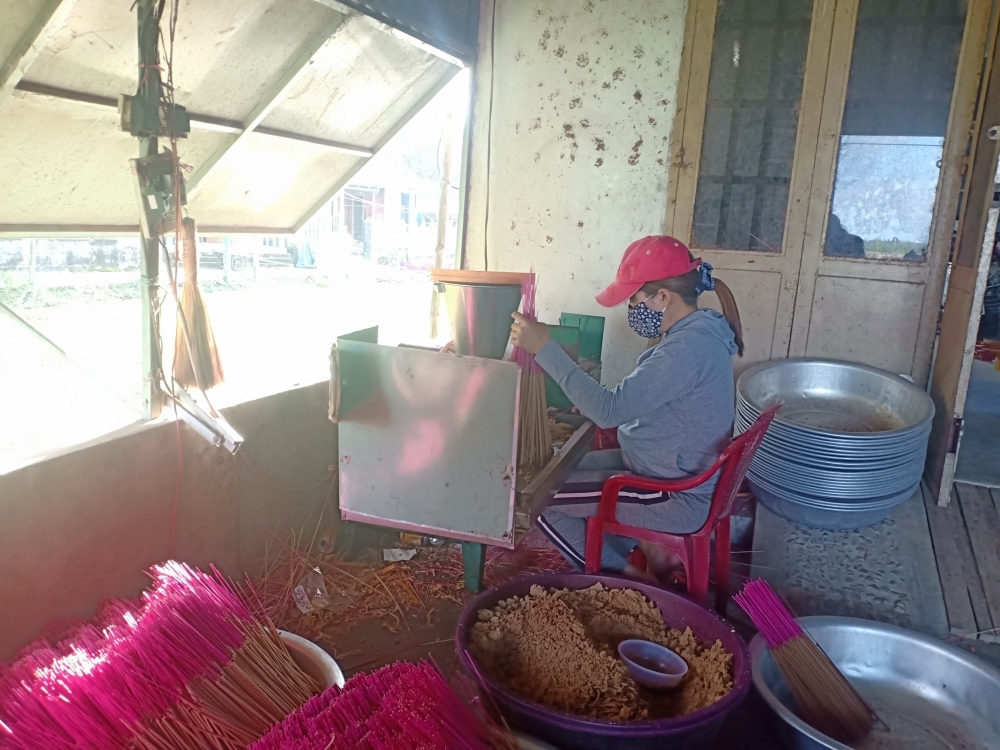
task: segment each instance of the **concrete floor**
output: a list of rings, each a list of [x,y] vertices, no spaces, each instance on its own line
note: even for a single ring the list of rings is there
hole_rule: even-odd
[[[948,622],[923,501],[919,491],[912,498],[899,506],[880,524],[854,531],[834,531],[811,529],[795,525],[761,507],[757,510],[752,576],[766,579],[783,595],[798,615],[836,615],[870,619],[894,624],[938,637],[949,635]]]

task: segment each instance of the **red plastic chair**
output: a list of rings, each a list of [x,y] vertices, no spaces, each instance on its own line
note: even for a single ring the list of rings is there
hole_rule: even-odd
[[[680,557],[686,573],[688,592],[697,601],[705,605],[707,596],[711,534],[715,531],[716,545],[716,609],[721,614],[725,613],[729,598],[730,540],[730,511],[752,460],[781,404],[769,407],[749,430],[732,440],[713,465],[703,473],[695,477],[678,480],[657,480],[629,474],[614,475],[604,483],[598,513],[587,520],[585,559],[585,572],[592,574],[599,573],[604,533],[616,534],[656,544],[671,550]],[[668,493],[687,491],[704,483],[721,470],[706,523],[696,533],[677,535],[622,524],[617,521],[616,514],[619,494],[624,487]]]

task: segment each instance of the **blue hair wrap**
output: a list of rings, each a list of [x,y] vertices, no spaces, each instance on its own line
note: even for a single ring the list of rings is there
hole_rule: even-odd
[[[715,287],[715,281],[712,277],[713,266],[710,263],[702,262],[699,267],[699,281],[695,292],[699,295],[705,291],[712,291]]]

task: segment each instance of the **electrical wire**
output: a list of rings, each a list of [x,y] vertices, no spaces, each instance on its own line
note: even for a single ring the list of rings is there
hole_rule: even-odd
[[[161,103],[168,114],[168,128],[173,166],[173,188],[172,205],[174,210],[175,230],[174,248],[180,247],[184,208],[181,204],[182,171],[191,171],[190,167],[181,163],[178,152],[178,139],[171,114],[175,109],[173,74],[173,57],[179,13],[179,0],[170,0],[168,42],[164,39],[162,27],[159,28],[159,39],[166,62],[167,82],[161,82]],[[158,352],[158,367],[155,375],[171,398],[173,405],[178,457],[177,476],[171,517],[170,558],[175,556],[180,494],[183,478],[183,446],[176,394],[179,385],[172,376],[168,378],[163,368],[163,346],[161,324],[162,307],[168,291],[151,298],[151,315],[155,329],[155,339]],[[181,333],[190,358],[194,363],[189,326],[181,304],[177,280],[179,276],[180,253],[175,253],[172,264],[165,237],[160,233],[158,245],[162,251],[178,318],[181,324]],[[321,481],[308,488],[294,489],[283,486],[259,469],[242,451],[240,455],[249,468],[264,482],[277,490],[290,494],[303,494],[315,491],[337,474],[336,467],[332,467]],[[203,386],[196,366],[194,367],[196,386],[214,418],[219,416]],[[161,0],[154,13],[160,24],[166,0]],[[328,502],[334,487],[332,482],[324,503]],[[145,76],[139,88],[145,83]]]
[[[261,470],[241,451],[239,455],[253,472],[262,480],[267,484],[280,491],[290,494],[305,494],[314,491],[322,486],[334,476],[337,472],[336,468],[331,468],[323,479],[314,485],[303,489],[292,489],[284,486],[272,479]]]

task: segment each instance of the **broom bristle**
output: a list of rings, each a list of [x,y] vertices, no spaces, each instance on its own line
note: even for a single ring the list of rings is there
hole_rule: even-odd
[[[733,597],[749,616],[767,642],[770,651],[787,682],[805,721],[828,736],[840,742],[854,742],[869,734],[876,719],[871,708],[821,649],[801,628],[765,580],[755,579],[748,582],[742,592]]]
[[[535,356],[515,346],[510,358],[522,368],[519,413],[519,439],[518,462],[520,466],[540,468],[547,464],[552,455],[551,438],[549,429],[545,388],[545,375],[541,368],[535,361]],[[522,293],[523,299],[522,314],[531,321],[537,321],[535,302],[537,288],[536,277],[533,272],[526,275],[522,281]]]
[[[224,381],[224,374],[212,328],[197,279],[198,264],[195,220],[189,217],[183,220],[182,244],[185,281],[181,295],[180,306],[183,317],[178,313],[173,366],[173,378],[184,387],[197,387],[207,390]]]

